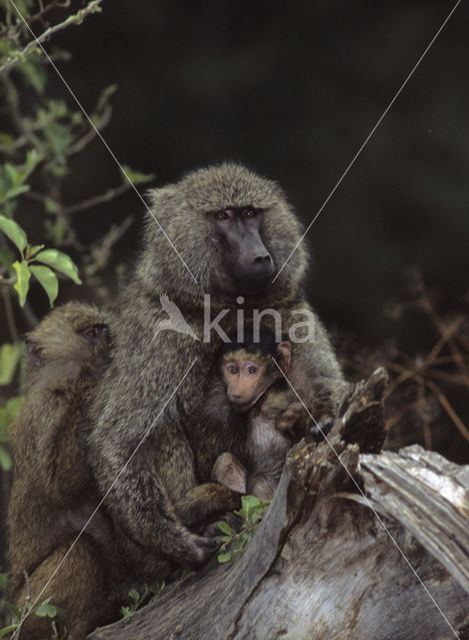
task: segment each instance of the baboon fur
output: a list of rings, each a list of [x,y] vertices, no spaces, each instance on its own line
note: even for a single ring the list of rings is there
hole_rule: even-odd
[[[236,326],[236,309],[243,307],[247,324],[253,309],[274,308],[282,315],[284,335],[299,320],[290,314],[291,309],[310,308],[305,300],[303,290],[308,260],[305,244],[301,242],[273,284],[262,293],[248,295],[239,290],[222,260],[226,245],[216,233],[206,214],[229,207],[253,206],[263,210],[262,239],[279,270],[301,238],[302,227],[278,185],[255,174],[239,164],[227,163],[190,173],[179,182],[151,192],[152,212],[166,233],[166,238],[151,215],[147,217],[143,235],[143,247],[132,278],[120,297],[112,363],[98,385],[93,406],[93,429],[90,435],[90,458],[101,495],[105,494],[118,476],[106,501],[107,508],[132,543],[141,568],[162,556],[184,565],[194,565],[206,559],[214,551],[208,540],[189,531],[177,514],[174,505],[193,488],[209,479],[214,462],[221,453],[229,451],[246,465],[246,417],[234,418],[226,400],[222,406],[216,396],[207,398],[209,383],[216,373],[216,354],[222,342],[213,331],[210,342],[196,341],[187,335],[173,331],[161,331],[154,337],[158,324],[168,316],[161,308],[160,296],[165,295],[176,304],[197,336],[203,337],[204,293],[211,293],[212,319],[223,309],[231,310],[221,324],[228,335]],[[326,393],[334,407],[340,399],[338,389],[343,382],[342,372],[324,329],[316,317],[314,342],[294,344],[290,380],[306,402],[311,402],[316,392]],[[168,237],[198,282],[193,280],[169,242]],[[211,419],[200,420],[203,405],[208,405]],[[244,305],[236,304],[237,295],[244,295]],[[267,316],[262,325],[270,326]]]
[[[30,359],[24,406],[9,430],[14,467],[14,476],[8,514],[10,579],[8,598],[19,607],[23,607],[28,597],[38,605],[51,596],[51,603],[63,608],[69,617],[65,624],[71,640],[83,639],[90,629],[115,617],[119,611],[113,603],[113,569],[117,580],[118,574],[111,547],[114,538],[111,520],[101,511],[96,514],[44,592],[40,593],[98,504],[98,495],[87,465],[85,408],[108,363],[109,339],[107,316],[92,305],[80,303],[69,303],[52,311],[27,337],[27,351]],[[21,637],[25,640],[44,640],[51,635],[51,620],[30,613],[21,626]],[[85,337],[84,332],[96,326],[99,338],[95,340]]]

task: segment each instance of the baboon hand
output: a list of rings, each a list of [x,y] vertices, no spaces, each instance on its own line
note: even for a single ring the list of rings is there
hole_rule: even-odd
[[[292,433],[299,420],[305,416],[307,413],[300,402],[293,402],[282,412],[277,416],[275,425],[278,430],[283,433],[288,432]]]
[[[190,543],[186,560],[188,566],[196,567],[201,564],[207,561],[211,556],[215,554],[221,543],[215,538],[200,536],[195,534],[191,534],[190,539]]]

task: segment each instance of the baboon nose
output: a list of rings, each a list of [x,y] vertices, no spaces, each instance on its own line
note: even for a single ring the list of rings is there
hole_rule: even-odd
[[[270,263],[272,259],[269,253],[264,255],[260,255],[255,257],[253,263],[254,261],[254,264],[262,265]]]

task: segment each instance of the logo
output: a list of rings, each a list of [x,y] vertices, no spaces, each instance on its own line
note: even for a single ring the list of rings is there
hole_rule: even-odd
[[[168,316],[158,324],[154,337],[155,339],[162,331],[172,331],[189,336],[195,340],[210,343],[214,331],[226,344],[231,342],[229,337],[219,323],[230,314],[236,313],[236,339],[240,342],[244,341],[245,312],[243,308],[235,310],[231,308],[221,310],[214,319],[212,319],[211,298],[210,294],[204,294],[204,313],[203,336],[198,336],[190,325],[185,319],[177,304],[170,300],[167,295],[161,294],[160,299],[161,306]],[[290,310],[292,320],[298,318],[297,322],[289,323],[288,338],[291,342],[296,343],[314,342],[315,317],[311,310],[304,308]],[[253,309],[251,321],[248,326],[252,327],[253,342],[259,342],[260,338],[261,322],[263,318],[270,317],[273,321],[275,328],[274,332],[276,341],[281,343],[283,334],[282,317],[278,311],[272,308],[262,309]],[[244,304],[244,298],[240,295],[236,300],[239,305]]]

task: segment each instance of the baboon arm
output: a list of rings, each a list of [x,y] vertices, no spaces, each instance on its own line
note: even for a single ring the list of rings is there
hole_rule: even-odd
[[[105,505],[115,520],[123,529],[128,537],[140,547],[146,549],[149,555],[156,553],[161,554],[184,566],[194,566],[206,560],[216,550],[216,544],[213,540],[191,533],[180,520],[157,471],[154,448],[145,441],[134,455],[130,462],[126,459],[120,459],[121,464],[116,465],[117,457],[106,461],[106,465],[100,464],[98,470],[98,481],[104,495],[112,482],[112,488],[105,500]],[[106,469],[105,478],[99,473],[99,469]]]
[[[89,476],[86,458],[86,449],[84,440],[79,432],[79,424],[76,416],[70,415],[70,419],[62,416],[49,425],[46,432],[38,436],[38,455],[42,461],[40,471],[44,489],[49,499],[58,504],[68,503],[71,496],[82,488],[87,481]]]
[[[208,482],[190,489],[183,498],[176,502],[175,507],[176,513],[185,526],[192,529],[200,525],[205,524],[214,516],[223,514],[229,511],[241,508],[241,494],[226,487],[216,482]]]

